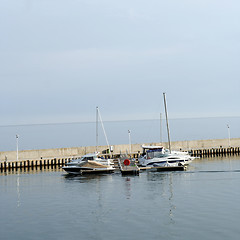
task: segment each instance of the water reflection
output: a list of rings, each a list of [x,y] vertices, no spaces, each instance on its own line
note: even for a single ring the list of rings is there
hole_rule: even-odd
[[[112,179],[112,175],[110,174],[82,174],[84,175],[79,174],[73,175],[75,174],[69,174],[65,173],[67,174],[63,174],[65,180],[68,181],[73,181],[86,182],[94,180],[100,180],[105,179],[107,178],[108,180]]]
[[[169,215],[170,223],[174,223],[174,218],[173,220],[174,215],[174,211],[176,208],[176,207],[173,202],[174,202],[173,185],[173,181],[172,174],[168,175],[170,176],[169,181],[169,199],[168,197],[169,201]]]
[[[166,202],[166,206],[168,206],[168,212],[169,224],[173,224],[175,223],[174,218],[174,213],[176,209],[176,205],[174,203],[174,195],[173,176],[174,178],[178,175],[182,175],[182,172],[148,172],[147,175],[147,180],[151,182],[151,186],[153,186],[153,189],[151,189],[151,192],[156,194],[155,198],[159,199],[159,193],[160,195],[161,201],[165,200]]]
[[[125,180],[125,191],[126,199],[130,199],[131,197],[131,178],[130,177],[126,177]]]
[[[12,171],[0,174],[1,201],[2,205],[1,214],[3,216],[0,220],[1,235],[3,239],[34,239],[43,237],[47,239],[77,239],[80,232],[83,239],[133,239],[193,239],[216,239],[238,239],[239,203],[233,200],[239,199],[240,161],[228,160],[214,160],[200,159],[192,164],[192,168],[182,172],[152,172],[142,171],[139,176],[123,176],[117,172],[112,174],[73,176],[67,174],[60,169],[52,169],[24,171],[25,170]]]
[[[17,182],[17,207],[20,207],[20,180],[19,173],[18,171]]]

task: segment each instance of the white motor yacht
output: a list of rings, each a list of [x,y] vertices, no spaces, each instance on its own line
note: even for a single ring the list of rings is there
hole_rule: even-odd
[[[148,166],[148,167],[155,166],[177,166],[186,165],[193,161],[194,157],[192,157],[186,152],[174,151],[170,153],[168,149],[166,149],[162,146],[142,146],[143,150],[143,153],[142,157],[138,159],[140,165],[145,167]]]
[[[90,171],[95,172],[113,172],[115,168],[114,169],[114,164],[112,159],[106,159],[98,157],[98,153],[92,153],[94,154],[89,154],[85,155],[80,158],[75,159],[66,164],[67,165],[61,168],[67,172],[73,174],[80,174],[84,171],[88,170],[90,173]]]

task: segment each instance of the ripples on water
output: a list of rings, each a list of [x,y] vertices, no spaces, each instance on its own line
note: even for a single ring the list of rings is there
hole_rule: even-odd
[[[239,239],[240,187],[240,156],[232,157],[201,159],[197,160],[189,166],[188,170],[184,172],[143,172],[138,176],[122,177],[120,173],[108,175],[69,176],[59,169],[53,169],[29,172],[0,173],[1,203],[1,212],[0,225],[1,239],[71,239],[202,239]]]

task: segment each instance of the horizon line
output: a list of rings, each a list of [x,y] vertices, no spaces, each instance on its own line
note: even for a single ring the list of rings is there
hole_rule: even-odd
[[[28,126],[32,126],[51,125],[58,125],[77,124],[92,123],[96,123],[96,121],[77,121],[75,122],[57,122],[39,123],[32,123],[14,124],[10,124],[0,125],[0,127],[13,127]],[[189,119],[198,119],[215,118],[236,118],[240,117],[240,116],[202,116],[204,117],[198,116],[194,117],[173,117],[168,119],[170,120]],[[106,120],[102,122],[118,122],[135,121],[144,121],[157,120],[161,120],[158,118],[149,118],[143,119],[131,119],[113,120]],[[165,116],[162,120],[166,120]]]

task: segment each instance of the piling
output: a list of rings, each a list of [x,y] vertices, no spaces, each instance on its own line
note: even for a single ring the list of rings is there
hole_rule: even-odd
[[[55,167],[59,166],[59,167],[63,166],[68,162],[72,159],[71,158],[67,159],[66,158],[60,159],[53,158],[55,159],[51,159],[29,160],[9,161],[5,161],[0,163],[0,171],[12,170],[17,169],[31,169],[40,167],[39,168],[41,169],[47,167]]]
[[[207,156],[209,157],[220,156],[235,155],[239,155],[240,153],[240,147],[227,147],[225,148],[221,146],[219,148],[203,149],[194,149],[190,151],[191,155],[195,157],[203,157]]]

